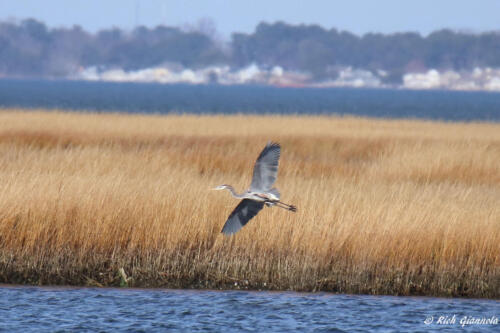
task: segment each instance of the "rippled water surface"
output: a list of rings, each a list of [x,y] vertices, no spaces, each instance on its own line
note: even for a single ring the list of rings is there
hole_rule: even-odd
[[[27,331],[45,332],[64,331],[141,331],[146,332],[159,331],[260,331],[264,332],[313,331],[321,332],[382,331],[430,331],[500,331],[500,324],[469,324],[462,327],[463,319],[500,318],[500,302],[493,300],[428,298],[424,297],[361,296],[311,293],[171,290],[25,287],[2,286],[0,290],[0,331],[12,332]]]
[[[417,91],[382,89],[316,88],[285,88],[239,85],[235,86],[137,83],[84,82],[72,81],[13,80],[0,79],[0,107],[55,108],[84,110],[168,113],[172,112],[207,113],[227,114],[245,112],[257,113],[300,114],[346,114],[376,117],[401,118],[420,118],[459,121],[479,120],[484,121],[500,121],[500,93],[445,91]]]

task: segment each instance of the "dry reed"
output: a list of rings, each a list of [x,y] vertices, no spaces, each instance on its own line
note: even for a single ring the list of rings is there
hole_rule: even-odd
[[[410,120],[380,120],[348,117],[135,115],[71,113],[49,111],[2,110],[0,116],[0,282],[38,284],[113,285],[123,284],[125,271],[131,286],[190,288],[243,288],[378,294],[500,297],[500,124],[476,123],[446,123]],[[237,202],[226,193],[208,191],[217,184],[230,183],[241,190],[249,184],[255,158],[268,140],[280,142],[283,147],[277,186],[282,191],[282,199],[299,207],[296,214],[276,208],[266,208],[234,237],[224,237],[219,231]]]

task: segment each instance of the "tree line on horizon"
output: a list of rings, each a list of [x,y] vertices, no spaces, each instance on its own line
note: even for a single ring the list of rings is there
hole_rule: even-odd
[[[90,33],[77,26],[69,28],[49,28],[43,23],[34,19],[27,19],[16,23],[0,22],[0,77],[61,78],[69,76],[82,68],[93,66],[106,69],[115,68],[134,70],[159,66],[177,66],[181,68],[201,68],[214,65],[227,65],[236,70],[254,63],[263,68],[279,66],[286,70],[308,72],[315,80],[334,79],[342,68],[349,66],[375,72],[382,70],[387,73],[383,79],[391,84],[400,82],[403,74],[409,72],[421,72],[429,69],[448,70],[470,70],[477,67],[500,67],[500,31],[477,33],[458,32],[447,29],[436,31],[426,36],[413,32],[406,32],[389,34],[369,33],[359,36],[349,32],[323,28],[317,25],[293,25],[281,22],[259,24],[253,33],[233,33],[228,42],[221,42],[211,34],[200,30],[187,30],[176,27],[160,26],[149,28],[141,26],[129,31],[113,28]]]

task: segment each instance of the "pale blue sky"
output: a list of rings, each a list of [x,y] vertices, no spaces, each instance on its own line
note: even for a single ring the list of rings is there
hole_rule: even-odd
[[[305,23],[310,24],[315,23],[327,28],[335,27],[340,30],[346,30],[359,34],[375,32],[417,31],[425,35],[436,29],[447,28],[477,32],[488,30],[500,30],[500,0],[423,0],[415,1],[393,0],[353,0],[349,1],[323,0],[256,0],[248,1],[232,0],[188,0],[180,1],[158,0],[0,0],[0,20],[17,20],[32,17],[43,21],[52,27],[79,25],[89,31],[93,31],[114,26],[127,29],[133,28],[137,23],[151,27],[160,24],[179,26],[189,23],[193,23],[202,18],[212,19],[221,35],[227,38],[231,32],[252,32],[260,21],[274,22],[280,20],[294,24]]]

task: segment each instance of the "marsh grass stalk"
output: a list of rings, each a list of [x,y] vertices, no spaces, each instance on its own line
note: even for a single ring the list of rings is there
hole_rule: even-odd
[[[0,283],[93,285],[123,285],[122,269],[130,286],[193,288],[243,288],[378,294],[500,297],[500,125],[485,123],[446,123],[410,120],[384,120],[344,117],[254,116],[170,116],[74,113],[16,110],[2,110],[0,116]],[[208,189],[223,182],[232,183],[238,191],[250,182],[249,167],[267,140],[281,142],[283,149],[277,185],[286,188],[281,199],[296,203],[301,208],[295,215],[279,209],[265,209],[240,232],[232,237],[225,237],[219,232],[235,203],[231,195],[217,195]]]

